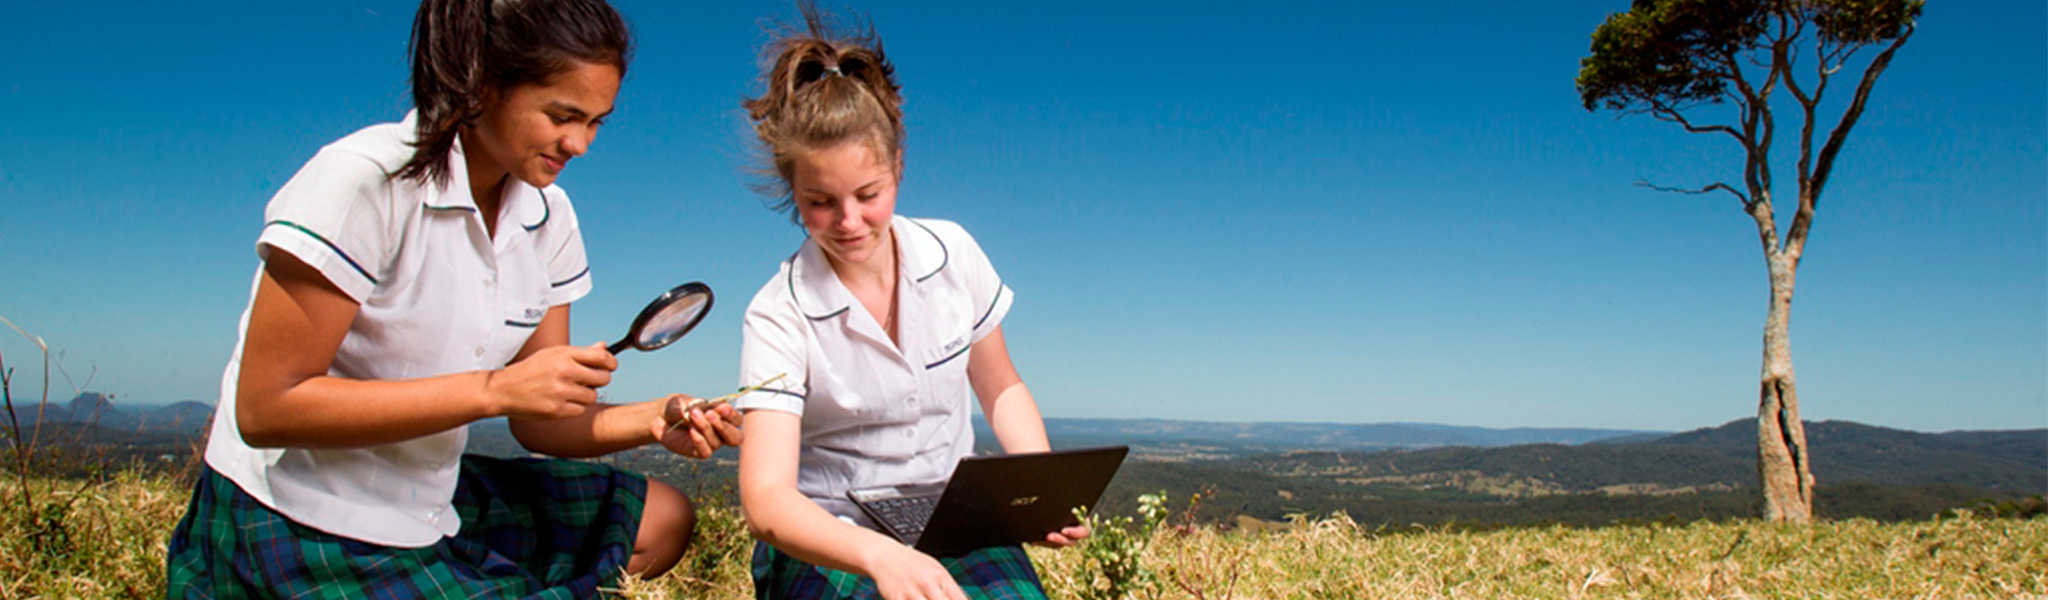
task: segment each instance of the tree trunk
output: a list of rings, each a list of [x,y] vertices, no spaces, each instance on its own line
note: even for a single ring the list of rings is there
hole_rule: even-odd
[[[1803,426],[1800,418],[1789,340],[1789,313],[1795,280],[1796,262],[1781,252],[1767,252],[1770,275],[1771,296],[1764,333],[1764,348],[1758,412],[1758,464],[1764,496],[1763,513],[1765,520],[1802,523],[1812,520],[1812,478]]]

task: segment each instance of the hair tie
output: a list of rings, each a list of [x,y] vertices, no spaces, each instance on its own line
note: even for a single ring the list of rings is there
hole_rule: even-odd
[[[824,71],[834,76],[844,76],[844,74],[837,65],[832,65],[824,67]]]

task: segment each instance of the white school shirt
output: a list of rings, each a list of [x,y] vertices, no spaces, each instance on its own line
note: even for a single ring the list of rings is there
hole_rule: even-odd
[[[900,350],[839,280],[815,240],[809,240],[752,299],[744,319],[740,374],[742,387],[785,373],[784,379],[734,401],[737,409],[783,411],[802,418],[797,490],[836,516],[866,525],[869,520],[845,498],[849,489],[937,484],[949,478],[957,460],[971,452],[974,442],[972,396],[966,372],[970,346],[998,327],[1014,299],[972,237],[955,222],[897,217],[891,223],[898,250],[897,292]]]
[[[494,239],[487,234],[472,197],[459,140],[449,158],[446,186],[387,178],[411,157],[415,114],[400,122],[371,126],[323,147],[269,202],[257,247],[259,258],[282,251],[313,267],[360,306],[327,374],[352,379],[401,380],[504,367],[525,343],[550,307],[570,303],[592,288],[573,205],[558,186],[537,189],[509,177]],[[245,309],[235,350],[226,367],[205,458],[210,466],[257,500],[294,521],[328,533],[387,546],[422,548],[458,531],[461,523],[451,503],[467,426],[397,443],[357,449],[252,448],[242,440],[235,415],[236,387],[250,317]]]

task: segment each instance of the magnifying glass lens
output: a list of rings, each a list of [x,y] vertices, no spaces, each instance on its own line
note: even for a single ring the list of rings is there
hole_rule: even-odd
[[[636,345],[643,347],[657,347],[665,345],[686,332],[696,323],[705,306],[705,297],[701,295],[689,295],[675,301],[650,318],[638,335]]]
[[[633,322],[624,338],[607,347],[615,355],[629,347],[645,351],[655,350],[674,342],[699,324],[712,305],[713,297],[709,287],[701,282],[690,282],[673,288],[656,299],[643,309]]]

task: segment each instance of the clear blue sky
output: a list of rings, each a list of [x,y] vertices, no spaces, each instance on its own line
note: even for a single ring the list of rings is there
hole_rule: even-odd
[[[1053,2],[1011,4],[880,2],[828,5],[867,13],[884,38],[907,95],[908,167],[898,211],[959,221],[976,234],[1019,297],[1006,326],[1014,356],[1048,416],[1270,421],[1426,421],[1470,425],[1686,429],[1753,415],[1767,283],[1754,226],[1730,198],[1665,195],[1633,187],[1642,178],[1673,185],[1738,179],[1740,164],[1726,141],[1682,133],[1662,122],[1583,111],[1572,82],[1594,27],[1628,1],[1522,3]],[[49,339],[74,377],[127,402],[212,401],[247,295],[263,204],[316,148],[363,125],[399,119],[409,105],[404,47],[414,5],[402,2],[85,3],[16,3],[0,48],[0,314]],[[2048,24],[2041,1],[1930,2],[1920,30],[1882,79],[1825,195],[1800,277],[1791,332],[1804,415],[1923,430],[2048,427]],[[741,308],[803,235],[749,190],[750,133],[736,103],[752,91],[765,21],[795,18],[785,4],[620,1],[639,46],[610,125],[560,180],[578,201],[598,288],[573,309],[577,341],[614,340],[642,302],[679,281],[706,280],[721,296],[705,327],[669,350],[625,355],[612,398],[729,391],[735,384]],[[0,346],[23,394],[37,383],[30,346],[9,331]]]

